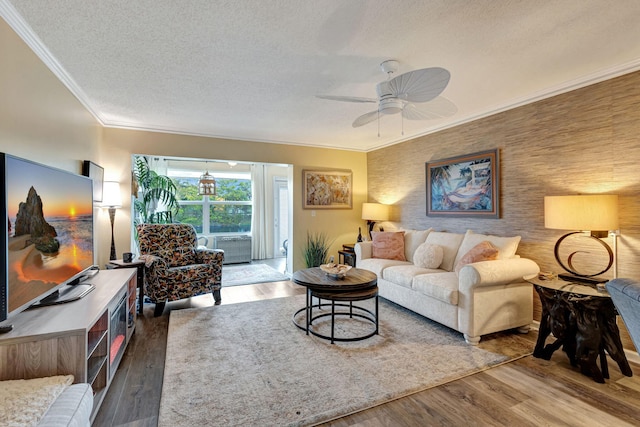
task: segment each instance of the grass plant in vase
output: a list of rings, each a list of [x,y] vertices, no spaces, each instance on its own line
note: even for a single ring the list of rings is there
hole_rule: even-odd
[[[307,268],[318,267],[327,262],[328,253],[331,243],[325,233],[313,233],[307,232],[307,241],[303,251],[305,263]]]

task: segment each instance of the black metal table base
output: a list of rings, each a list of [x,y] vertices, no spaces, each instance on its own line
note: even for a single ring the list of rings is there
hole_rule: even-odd
[[[343,296],[332,298],[318,298],[318,303],[313,305],[313,298],[318,296],[308,289],[306,301],[306,306],[295,312],[293,316],[293,322],[295,326],[305,331],[307,335],[311,334],[320,338],[328,340],[333,344],[336,342],[352,342],[366,339],[378,334],[379,330],[378,319],[378,296],[377,292],[360,297],[349,297]],[[374,330],[368,334],[351,337],[336,337],[335,332],[336,316],[346,316],[350,318],[356,317],[364,319],[374,325]],[[331,317],[331,335],[325,335],[313,329],[313,322],[324,317]],[[375,297],[375,311],[360,306],[354,305],[353,302],[367,300]],[[330,307],[330,312],[321,313],[314,316],[313,311],[314,307],[320,310],[324,307]],[[305,325],[298,324],[296,317],[304,311],[305,313]],[[348,308],[348,311],[336,311],[336,307]],[[327,303],[322,303],[322,299],[331,301]],[[338,302],[335,301],[345,301],[349,304]]]

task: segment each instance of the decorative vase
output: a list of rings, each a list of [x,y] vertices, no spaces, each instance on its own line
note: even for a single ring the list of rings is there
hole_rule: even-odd
[[[361,233],[361,227],[359,227],[359,229],[357,230],[359,230],[357,238],[357,242],[361,242],[363,241]]]

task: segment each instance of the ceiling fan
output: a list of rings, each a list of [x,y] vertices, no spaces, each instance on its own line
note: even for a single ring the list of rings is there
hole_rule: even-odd
[[[392,78],[393,73],[399,69],[399,62],[391,59],[380,63],[381,70],[386,73],[388,77],[386,81],[378,83],[376,87],[377,98],[325,95],[316,95],[317,98],[339,101],[361,103],[378,103],[378,109],[357,117],[351,126],[359,127],[379,119],[381,114],[385,115],[401,113],[402,117],[411,120],[425,120],[451,116],[457,112],[457,107],[446,98],[439,96],[449,83],[450,75],[448,70],[438,67],[426,68],[408,72]]]

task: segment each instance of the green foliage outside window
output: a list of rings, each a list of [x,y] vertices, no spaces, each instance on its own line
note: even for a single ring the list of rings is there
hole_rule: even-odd
[[[176,183],[177,191],[176,196],[178,200],[183,201],[199,201],[203,200],[203,196],[198,195],[198,178],[174,178],[174,182]]]
[[[181,223],[185,223],[193,225],[197,233],[201,234],[203,231],[203,210],[201,205],[181,205],[179,211],[179,212],[176,216],[176,220]]]
[[[251,219],[252,205],[215,205],[210,207],[210,233],[235,232],[249,232],[251,229]]]
[[[213,233],[234,232],[249,232],[251,228],[251,218],[252,206],[248,204],[234,204],[228,202],[251,202],[251,181],[247,179],[229,179],[221,178],[216,180],[217,187],[216,196],[209,196],[209,203],[206,202],[204,196],[198,195],[198,178],[174,178],[177,188],[177,198],[181,201],[189,201],[202,202],[197,204],[189,204],[181,203],[179,211],[175,218],[180,222],[192,224],[198,233],[203,233],[204,224],[203,217],[203,206],[208,203],[209,209],[209,230],[204,231]]]

